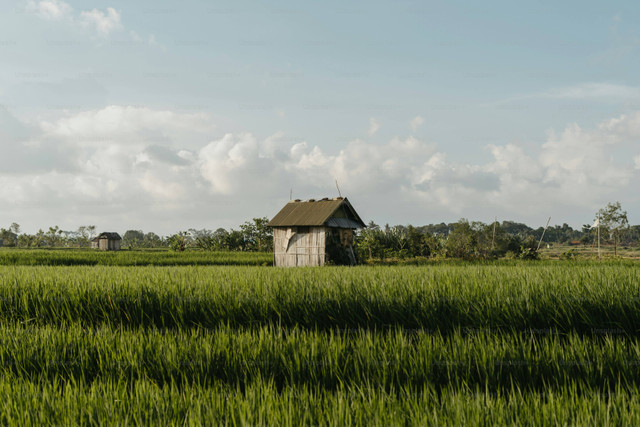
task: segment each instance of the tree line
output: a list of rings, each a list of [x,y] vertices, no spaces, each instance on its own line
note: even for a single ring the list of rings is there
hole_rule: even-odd
[[[585,224],[578,230],[566,224],[534,228],[522,223],[507,221],[488,223],[463,219],[453,223],[444,223],[415,226],[410,225],[380,226],[372,222],[356,234],[355,249],[360,259],[428,257],[436,256],[467,259],[483,259],[501,257],[536,258],[539,244],[558,244],[595,245],[599,228],[602,244],[612,244],[616,251],[618,246],[635,246],[640,244],[640,225],[629,225],[626,211],[617,203],[610,203],[596,213],[595,217],[600,224]],[[247,221],[235,229],[190,229],[163,237],[151,232],[146,233],[141,230],[127,230],[122,237],[122,247],[126,249],[157,248],[169,248],[176,251],[182,251],[188,248],[211,251],[271,251],[273,247],[273,237],[268,218],[264,217]],[[34,234],[21,233],[19,224],[13,223],[6,229],[0,228],[0,236],[5,246],[29,248],[48,247],[89,247],[92,240],[97,234],[95,225],[83,226],[74,231],[61,230],[58,226],[49,227],[48,231],[40,230]]]
[[[216,251],[267,251],[272,250],[272,233],[270,228],[265,225],[270,221],[266,218],[255,218],[240,225],[239,230],[219,228],[214,231],[206,229],[190,229],[167,236],[160,236],[153,232],[144,232],[140,230],[127,230],[122,236],[121,246],[125,249],[135,249],[168,248],[178,251],[182,251],[188,248]],[[36,234],[21,233],[21,228],[19,224],[13,223],[7,228],[0,228],[0,239],[4,247],[35,248],[87,248],[91,246],[91,242],[98,234],[94,225],[82,226],[73,231],[65,231],[56,226],[49,227],[47,231],[40,229]]]

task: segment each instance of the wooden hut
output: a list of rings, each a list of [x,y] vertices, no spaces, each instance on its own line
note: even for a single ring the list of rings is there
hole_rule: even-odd
[[[268,224],[273,230],[274,254],[274,266],[321,266],[329,263],[339,265],[356,265],[356,258],[353,250],[354,230],[366,226],[358,214],[346,198],[339,197],[332,199],[326,198],[319,200],[310,199],[306,201],[294,200],[286,204],[281,210]]]
[[[103,232],[93,239],[91,243],[91,247],[106,251],[119,251],[121,248],[121,238],[118,233],[114,232]]]

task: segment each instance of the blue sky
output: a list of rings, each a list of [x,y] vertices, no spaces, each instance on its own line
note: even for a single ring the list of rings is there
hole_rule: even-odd
[[[118,232],[133,228],[165,234],[188,228],[232,227],[255,216],[273,216],[292,192],[299,198],[336,196],[334,179],[366,220],[394,224],[448,222],[462,217],[488,222],[495,218],[543,225],[547,217],[576,226],[592,221],[596,209],[618,199],[634,223],[640,223],[640,81],[640,6],[635,2],[487,2],[207,2],[31,0],[1,3],[0,10],[0,171],[1,227],[17,221],[29,232],[56,224],[68,230],[89,224]]]

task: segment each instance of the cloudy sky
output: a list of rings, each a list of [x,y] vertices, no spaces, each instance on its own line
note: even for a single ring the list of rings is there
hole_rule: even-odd
[[[640,3],[633,1],[460,2],[456,1],[331,2],[151,1],[5,0],[0,5],[0,228],[17,221],[29,233],[55,224],[68,231],[90,223],[100,230],[140,229],[165,234],[189,228],[235,227],[252,217],[273,216],[290,198],[336,197],[335,179],[366,222],[418,225],[467,218],[480,221],[513,220],[540,227],[550,215],[554,224],[581,225],[593,221],[594,213],[608,202],[619,200],[634,224],[640,223],[640,17]]]

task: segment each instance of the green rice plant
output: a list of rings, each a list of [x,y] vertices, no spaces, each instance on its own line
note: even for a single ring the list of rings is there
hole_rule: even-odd
[[[264,252],[221,252],[199,251],[174,252],[166,250],[124,250],[115,252],[81,249],[6,249],[0,251],[0,265],[24,265],[33,266],[37,265],[52,266],[88,266],[97,265],[120,266],[183,266],[206,265],[271,265],[273,260],[273,254]]]
[[[344,388],[334,391],[304,387],[279,390],[271,383],[256,383],[243,390],[222,386],[182,388],[170,385],[158,385],[144,379],[133,386],[107,382],[97,382],[87,385],[71,385],[60,382],[48,383],[0,380],[0,423],[8,425],[67,425],[90,424],[115,425],[129,424],[194,425],[343,425],[347,424],[369,426],[414,425],[637,425],[640,421],[640,398],[637,389],[631,391],[615,390],[611,393],[576,394],[570,388],[561,392],[525,393],[515,389],[498,394],[480,390],[469,392],[445,391],[437,395],[427,389],[417,392],[402,390],[387,391],[367,388]]]
[[[436,392],[448,389],[467,391],[478,389],[496,392],[514,387],[527,392],[557,390],[572,386],[579,392],[594,391],[608,392],[617,386],[630,389],[640,385],[640,342],[635,338],[590,337],[571,334],[566,336],[522,334],[468,334],[461,332],[446,336],[420,333],[410,334],[403,330],[383,332],[361,331],[347,334],[271,327],[243,330],[228,328],[213,330],[194,329],[185,331],[145,330],[125,330],[110,328],[87,329],[77,325],[34,327],[7,325],[0,327],[0,373],[2,377],[33,382],[59,380],[75,384],[90,384],[96,381],[131,384],[141,380],[184,387],[198,386],[209,387],[220,384],[243,389],[256,382],[270,382],[279,390],[292,387],[319,387],[326,390],[336,390],[342,387],[371,387],[388,391],[401,389],[421,390],[425,387]]]
[[[106,324],[125,327],[174,328],[277,325],[324,329],[366,328],[380,330],[399,327],[447,334],[459,329],[574,332],[593,335],[637,335],[640,330],[640,269],[635,265],[579,263],[574,266],[559,264],[535,265],[493,265],[401,267],[315,268],[287,269],[252,267],[31,267],[17,266],[0,268],[0,320],[26,322],[43,325],[78,322],[90,326]]]
[[[425,266],[285,269],[229,266],[0,266],[0,424],[61,424],[316,425],[415,425],[520,424],[623,425],[640,423],[640,336],[640,276],[636,264],[629,262],[574,262],[443,264]]]

